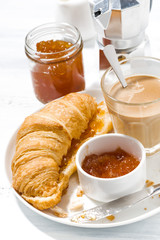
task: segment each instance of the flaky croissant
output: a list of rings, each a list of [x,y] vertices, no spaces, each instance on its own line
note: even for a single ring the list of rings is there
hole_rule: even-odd
[[[97,110],[97,104],[93,97],[87,94],[71,93],[60,99],[50,102],[41,110],[27,117],[20,128],[17,134],[16,150],[12,162],[12,184],[14,189],[27,201],[37,208],[43,210],[54,206],[59,202],[60,202],[63,190],[68,186],[70,176],[76,171],[75,156],[77,150],[73,141],[79,141],[79,145],[85,141],[87,137],[84,137],[84,131],[88,128],[90,120],[96,118]],[[107,126],[107,131],[112,129],[110,120]],[[73,146],[75,147],[71,147],[71,142]]]

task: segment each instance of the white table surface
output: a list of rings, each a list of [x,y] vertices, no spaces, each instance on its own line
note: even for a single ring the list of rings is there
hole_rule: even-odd
[[[104,229],[88,229],[76,228],[64,225],[45,219],[32,211],[25,206],[14,196],[6,176],[4,164],[5,164],[5,154],[8,143],[17,126],[25,119],[23,118],[42,106],[34,96],[33,90],[26,57],[24,53],[24,40],[25,36],[29,30],[38,25],[56,20],[56,6],[55,1],[29,0],[28,1],[16,0],[11,1],[7,0],[1,1],[0,14],[0,112],[0,131],[1,135],[0,140],[0,239],[40,239],[72,240],[75,239],[79,240],[83,239],[88,240],[92,239],[96,240],[101,239],[160,239],[160,213],[140,222],[124,226]],[[150,40],[151,50],[150,55],[156,57],[160,58],[160,13],[159,15],[160,4],[160,0],[153,0],[153,5],[150,17],[149,25],[146,31]],[[92,41],[85,43],[84,58],[86,73],[86,88],[95,87],[99,87],[99,76],[97,64],[97,49],[92,47]]]

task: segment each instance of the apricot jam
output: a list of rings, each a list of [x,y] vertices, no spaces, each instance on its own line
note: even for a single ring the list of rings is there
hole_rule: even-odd
[[[119,148],[115,150],[117,151],[111,152],[107,152],[100,155],[93,154],[85,157],[85,158],[82,163],[82,169],[89,174],[96,177],[103,178],[114,178],[122,176],[132,171],[139,165],[140,161],[132,155],[128,153],[120,148]]]
[[[36,96],[42,103],[46,103],[65,95],[71,92],[75,92],[79,91],[84,90],[85,86],[84,74],[82,54],[82,50],[83,46],[81,37],[79,33],[73,26],[65,24],[60,24],[58,25],[54,24],[48,25],[40,26],[40,27],[30,32],[26,38],[26,45],[25,50],[30,62],[32,81],[34,89]],[[42,36],[46,34],[48,36]]]

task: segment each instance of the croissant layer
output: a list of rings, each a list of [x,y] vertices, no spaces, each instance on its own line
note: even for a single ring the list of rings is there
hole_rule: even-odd
[[[42,109],[26,118],[20,128],[17,134],[16,147],[15,155],[12,160],[12,184],[15,190],[19,193],[29,202],[39,209],[43,209],[51,207],[58,203],[60,201],[63,189],[67,187],[70,176],[76,169],[74,160],[70,162],[70,168],[65,172],[62,171],[62,159],[67,153],[71,146],[72,139],[79,139],[82,133],[87,129],[89,122],[97,112],[97,105],[93,97],[87,94],[71,93],[60,99],[50,102]]]

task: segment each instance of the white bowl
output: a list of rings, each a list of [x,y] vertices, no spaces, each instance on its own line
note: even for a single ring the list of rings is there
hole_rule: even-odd
[[[83,189],[85,194],[89,197],[95,200],[103,202],[108,202],[119,198],[142,189],[144,187],[146,179],[146,155],[145,150],[143,146],[139,141],[134,138],[121,134],[116,134],[107,134],[95,137],[92,138],[83,144],[79,149],[76,156],[76,162],[79,179],[81,185]],[[125,175],[119,177],[113,178],[101,178],[95,177],[87,173],[83,170],[81,166],[83,161],[85,157],[91,154],[102,154],[102,153],[115,151],[118,147],[131,154],[138,158],[140,161],[139,165],[132,171]]]

